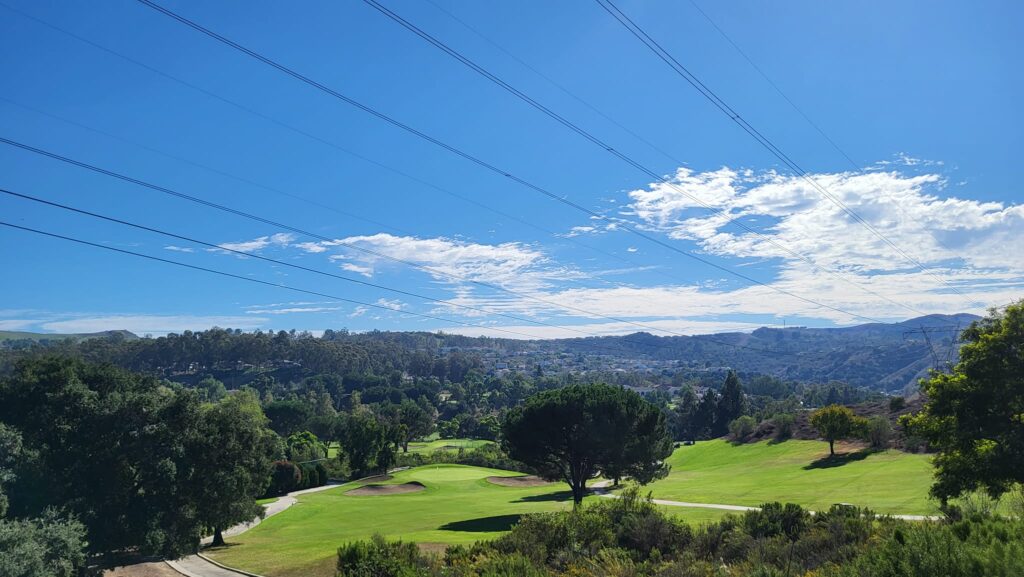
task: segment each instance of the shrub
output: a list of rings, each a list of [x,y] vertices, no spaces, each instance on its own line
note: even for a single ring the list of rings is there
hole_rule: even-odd
[[[895,396],[889,399],[889,408],[890,412],[897,412],[901,410],[906,407],[906,402],[903,396]]]
[[[792,436],[795,423],[795,416],[788,413],[782,413],[774,416],[772,420],[775,426],[775,438],[779,440],[784,440],[788,439]]]
[[[757,424],[754,418],[750,416],[745,415],[739,417],[728,423],[728,429],[734,441],[741,441],[751,434],[752,434]]]
[[[865,440],[869,442],[872,448],[881,449],[888,447],[892,434],[892,428],[888,418],[879,415],[875,415],[867,420],[865,428]]]
[[[272,465],[271,482],[267,492],[270,495],[282,495],[297,489],[300,485],[302,480],[302,474],[300,468],[290,461],[275,461]]]
[[[370,540],[353,542],[338,548],[337,577],[428,577],[436,573],[435,568],[436,562],[420,554],[416,544],[399,541],[388,542],[380,534],[375,534]]]

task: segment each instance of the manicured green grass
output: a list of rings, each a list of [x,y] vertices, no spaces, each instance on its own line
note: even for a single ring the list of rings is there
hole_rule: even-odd
[[[388,483],[421,482],[427,489],[416,493],[368,496],[354,496],[344,494],[361,483],[350,483],[331,490],[299,496],[299,503],[241,535],[228,539],[228,546],[207,552],[219,562],[270,577],[326,577],[334,574],[337,547],[345,542],[367,538],[376,533],[422,544],[454,544],[494,538],[510,527],[524,513],[570,509],[571,502],[566,485],[559,483],[523,488],[497,486],[485,480],[490,476],[514,476],[520,473],[456,465],[430,465],[396,473]],[[703,522],[721,518],[723,511],[665,507],[668,512],[693,522]]]
[[[814,510],[823,510],[836,503],[849,503],[870,508],[880,513],[903,514],[937,514],[937,503],[928,498],[928,490],[932,482],[932,467],[928,456],[889,451],[870,453],[852,452],[828,461],[828,446],[825,442],[791,440],[780,443],[763,442],[736,446],[723,440],[714,440],[678,448],[668,461],[672,468],[669,476],[648,486],[655,498],[688,502],[756,506],[769,501],[793,502]]]
[[[475,449],[493,443],[492,441],[476,439],[436,439],[427,441],[415,442],[409,442],[409,453],[430,453],[440,450],[445,450],[456,451],[459,449]]]

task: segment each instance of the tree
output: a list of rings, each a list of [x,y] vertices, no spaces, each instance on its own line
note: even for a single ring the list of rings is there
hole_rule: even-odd
[[[198,382],[197,389],[200,393],[203,399],[210,402],[218,402],[227,394],[227,390],[222,382],[210,376],[208,376]]]
[[[949,373],[934,373],[920,385],[927,400],[921,412],[902,421],[912,434],[925,438],[938,453],[934,460],[936,468],[936,481],[931,490],[933,495],[943,500],[980,488],[995,496],[1000,495],[1024,480],[1024,416],[1024,301],[1019,301],[1001,310],[993,310],[987,317],[972,324],[961,336],[960,360]]]
[[[305,403],[295,400],[290,401],[273,401],[264,406],[264,413],[269,420],[270,427],[282,437],[286,437],[304,428],[307,421],[312,415],[312,411]]]
[[[540,393],[531,397],[521,406],[509,412],[503,424],[504,444],[511,457],[535,468],[546,479],[564,481],[569,485],[576,505],[581,503],[586,491],[586,482],[603,471],[622,476],[631,476],[643,483],[666,471],[663,461],[671,452],[672,445],[662,412],[634,392],[604,384],[573,385]]]
[[[360,475],[369,471],[374,460],[379,457],[383,445],[389,445],[390,441],[384,428],[371,412],[364,410],[348,415],[344,422],[339,459],[343,454],[347,459],[350,467],[355,475]]]
[[[31,462],[20,462],[13,472],[17,477],[8,485],[11,514],[21,518],[41,516],[49,508],[60,508],[76,518],[87,528],[89,552],[100,554],[120,550],[175,556],[194,550],[203,529],[187,489],[192,459],[187,443],[200,423],[200,403],[195,391],[171,391],[152,379],[105,365],[95,365],[72,359],[47,357],[18,362],[11,376],[0,382],[0,420],[21,434],[25,450],[34,454]]]
[[[53,508],[44,512],[40,518],[20,519],[0,519],[0,575],[26,577],[73,577],[86,565],[85,544],[86,528],[76,520],[60,515]],[[20,435],[0,422],[0,518],[6,514],[7,502],[2,485],[14,479],[13,468],[18,461],[30,460],[31,456],[24,453]]]
[[[716,406],[715,429],[714,437],[720,436],[725,434],[731,422],[746,413],[746,403],[743,388],[738,377],[735,372],[729,371],[724,383]]]
[[[323,458],[327,456],[327,448],[314,434],[308,431],[295,432],[287,438],[286,443],[288,459],[294,462],[304,462],[316,460]]]
[[[810,419],[811,424],[828,443],[831,457],[835,455],[834,446],[834,441],[852,436],[857,432],[859,424],[858,417],[847,407],[833,404],[820,409],[813,413]]]
[[[197,438],[189,453],[189,459],[194,468],[191,500],[198,512],[200,522],[214,530],[213,545],[224,545],[222,530],[235,524],[248,521],[263,514],[262,508],[255,499],[264,494],[270,481],[269,474],[272,462],[279,454],[279,438],[266,426],[267,420],[260,408],[258,399],[252,393],[236,393],[216,404],[204,408]]]
[[[892,435],[892,427],[887,417],[876,415],[866,420],[865,426],[865,438],[870,444],[872,448],[881,449],[887,448]]]
[[[404,427],[401,442],[403,452],[408,452],[408,443],[412,440],[424,437],[430,434],[434,424],[434,417],[418,404],[411,400],[407,399],[403,400],[399,408],[399,418],[400,422]]]

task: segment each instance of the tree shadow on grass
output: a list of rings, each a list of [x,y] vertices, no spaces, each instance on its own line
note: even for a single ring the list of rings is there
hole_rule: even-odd
[[[572,491],[567,490],[559,491],[525,496],[513,502],[520,503],[546,502],[557,501],[569,501],[573,499]]]
[[[466,532],[490,532],[509,531],[519,520],[522,515],[516,514],[511,514],[456,521],[448,523],[439,527],[440,530]]]
[[[853,462],[860,461],[865,459],[875,451],[869,450],[861,450],[859,451],[839,454],[827,456],[816,460],[803,467],[806,470],[823,469],[843,466]]]

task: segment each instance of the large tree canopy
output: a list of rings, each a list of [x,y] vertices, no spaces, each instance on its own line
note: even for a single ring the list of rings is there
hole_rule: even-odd
[[[587,481],[603,472],[615,477],[628,476],[645,483],[667,471],[663,461],[672,452],[672,443],[662,412],[633,391],[608,385],[574,385],[537,394],[509,413],[503,425],[504,443],[511,457],[534,467],[545,479],[565,481],[571,488],[575,502],[580,504],[585,494]]]
[[[1024,392],[1024,300],[973,323],[960,337],[965,343],[960,350],[960,359],[949,374],[935,373],[920,386],[927,399],[923,411],[903,421],[913,433],[923,436],[938,453],[935,459],[936,481],[931,493],[944,500],[981,487],[993,495],[1001,495],[1016,483],[1024,483]]]
[[[245,393],[232,394],[216,405],[203,404],[195,391],[174,391],[152,379],[106,365],[95,365],[76,360],[51,357],[20,362],[11,376],[0,383],[0,421],[21,435],[24,451],[33,457],[17,461],[8,493],[10,513],[17,517],[38,517],[51,507],[68,512],[85,524],[91,553],[131,550],[174,557],[195,550],[204,531],[250,518],[258,512],[254,499],[268,483],[271,459],[277,452],[276,435],[264,427],[265,420],[255,398]]]

